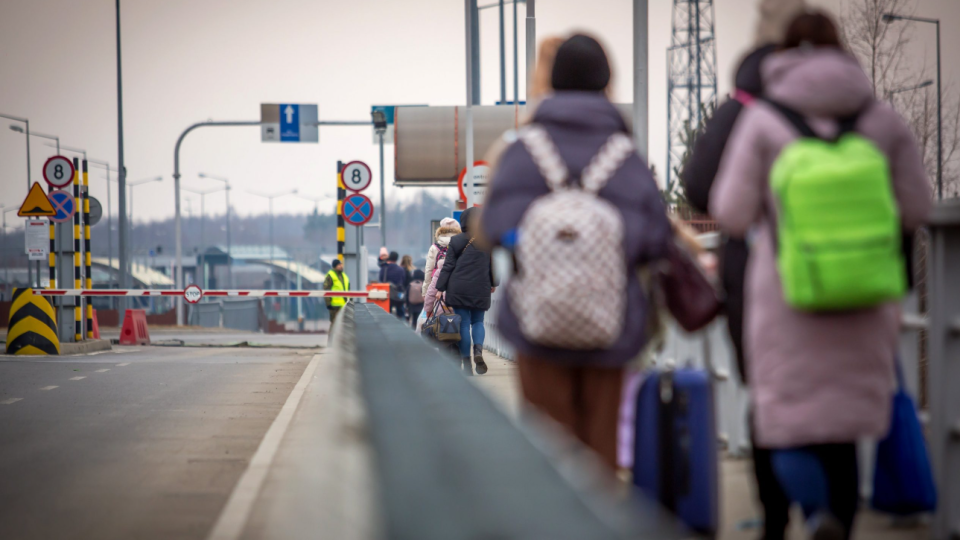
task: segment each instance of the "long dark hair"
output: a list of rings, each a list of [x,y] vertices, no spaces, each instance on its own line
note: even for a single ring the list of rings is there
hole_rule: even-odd
[[[844,49],[837,26],[829,15],[822,11],[814,10],[802,13],[794,18],[788,27],[781,49],[785,50],[807,46],[818,47],[830,47],[840,49]]]

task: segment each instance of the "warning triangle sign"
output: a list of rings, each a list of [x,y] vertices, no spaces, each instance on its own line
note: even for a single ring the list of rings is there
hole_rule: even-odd
[[[39,183],[35,182],[21,206],[18,212],[18,216],[23,217],[44,217],[56,215],[56,212]]]

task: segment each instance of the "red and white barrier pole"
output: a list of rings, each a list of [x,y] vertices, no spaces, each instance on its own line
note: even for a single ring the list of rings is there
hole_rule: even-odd
[[[199,287],[190,286],[183,290],[155,289],[47,289],[43,290],[35,289],[33,294],[43,296],[79,296],[83,297],[100,296],[114,297],[119,296],[149,297],[153,296],[170,297],[184,297],[188,303],[195,303],[204,297],[245,297],[250,298],[271,297],[335,297],[380,300],[386,299],[388,294],[384,291],[332,291],[312,290],[308,291],[288,290],[215,290],[201,291]]]

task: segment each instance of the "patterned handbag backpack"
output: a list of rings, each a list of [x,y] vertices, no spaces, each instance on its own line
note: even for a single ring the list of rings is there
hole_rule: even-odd
[[[530,126],[520,133],[520,138],[546,181],[551,193],[534,200],[519,223],[516,251],[518,274],[511,282],[508,297],[523,334],[530,341],[548,347],[576,350],[604,349],[613,345],[623,331],[626,306],[627,271],[623,246],[624,226],[621,212],[611,203],[597,195],[635,148],[628,136],[622,133],[613,134],[582,172],[580,186],[569,182],[569,172],[552,141],[541,126]],[[583,264],[586,259],[592,260],[594,264]]]

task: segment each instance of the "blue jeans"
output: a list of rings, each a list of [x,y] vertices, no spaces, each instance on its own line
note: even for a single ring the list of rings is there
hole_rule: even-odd
[[[805,517],[810,518],[818,512],[827,511],[840,521],[847,528],[848,536],[852,528],[859,500],[859,484],[856,448],[854,444],[822,444],[790,449],[773,449],[771,459],[774,471],[789,499],[802,507]]]
[[[459,349],[461,358],[469,358],[471,355],[471,333],[474,345],[483,345],[485,336],[484,321],[485,311],[482,310],[459,308],[454,307],[454,312],[461,317],[460,330],[461,339],[459,342]]]

